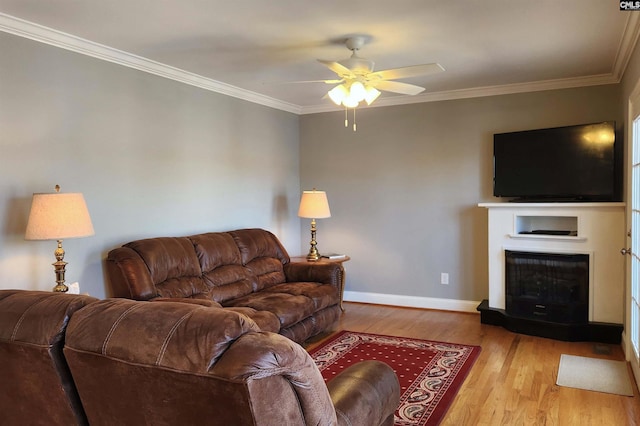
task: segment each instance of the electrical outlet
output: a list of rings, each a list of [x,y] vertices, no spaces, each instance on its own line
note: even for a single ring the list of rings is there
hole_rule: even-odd
[[[446,285],[450,284],[449,283],[449,274],[447,273],[441,273],[441,284]]]

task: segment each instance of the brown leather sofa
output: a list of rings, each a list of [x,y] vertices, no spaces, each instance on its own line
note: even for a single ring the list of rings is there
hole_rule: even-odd
[[[400,394],[398,379],[388,365],[375,361],[364,361],[350,367],[326,384],[308,353],[299,345],[279,334],[260,331],[254,322],[236,311],[179,302],[151,303],[122,299],[99,300],[84,296],[28,291],[0,290],[0,386],[8,388],[0,400],[2,424],[13,425],[31,424],[150,425],[392,425]]]
[[[275,235],[263,229],[242,229],[228,232],[207,233],[184,237],[161,237],[134,241],[110,251],[107,257],[106,266],[113,296],[141,300],[154,300],[173,299],[233,310],[251,318],[262,330],[279,333],[299,343],[332,327],[340,316],[340,285],[342,281],[342,270],[338,264],[291,263],[289,255]]]

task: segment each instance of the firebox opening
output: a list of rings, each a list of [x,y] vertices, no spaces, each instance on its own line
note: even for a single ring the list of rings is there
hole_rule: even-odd
[[[505,259],[506,311],[509,315],[525,318],[568,324],[588,324],[589,286],[589,254],[569,254],[526,252],[505,250]]]

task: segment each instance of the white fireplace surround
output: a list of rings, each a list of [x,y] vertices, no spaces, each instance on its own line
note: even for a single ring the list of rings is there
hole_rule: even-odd
[[[551,253],[572,253],[589,255],[589,321],[619,324],[623,323],[625,260],[619,250],[625,246],[625,203],[480,203],[479,206],[488,209],[489,308],[505,309],[505,250]],[[565,232],[569,235],[559,235]]]

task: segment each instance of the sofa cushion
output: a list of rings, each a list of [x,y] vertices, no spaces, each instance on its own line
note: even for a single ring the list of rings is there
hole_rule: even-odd
[[[245,267],[253,273],[257,281],[257,291],[262,290],[269,287],[286,282],[286,277],[283,270],[283,265],[279,259],[270,257],[261,257],[253,259],[247,266]]]
[[[322,332],[329,331],[333,325],[339,320],[342,312],[339,305],[334,305],[317,312],[301,321],[296,323],[289,327],[280,329],[280,334],[302,345],[310,336],[314,336]]]
[[[304,296],[312,300],[315,307],[315,311],[321,310],[329,306],[338,304],[340,302],[339,297],[339,292],[337,288],[331,285],[325,285],[312,282],[287,282],[270,287],[263,291],[270,293],[283,293],[298,296]]]
[[[276,315],[280,323],[280,328],[285,328],[300,321],[305,318],[311,316],[316,310],[313,300],[307,297],[283,293],[269,292],[262,291],[257,293],[253,293],[243,297],[229,301],[223,306],[238,307],[250,307],[258,311],[269,311]]]
[[[196,298],[171,298],[157,297],[149,300],[152,302],[170,302],[174,303],[176,302],[185,303],[203,306],[207,307],[211,307],[222,308],[222,305],[210,299]]]
[[[209,293],[212,298],[219,303],[246,295],[254,291],[258,287],[254,276],[243,266],[240,252],[232,236],[228,233],[209,233],[196,235],[189,237],[192,243],[202,271],[205,284],[209,287]]]
[[[241,229],[243,230],[230,231],[229,234],[233,237],[242,257],[242,264],[246,266],[256,278],[257,282],[257,290],[261,290],[268,287],[285,282],[286,278],[283,268],[283,264],[288,263],[290,259],[286,251],[278,239],[271,232],[261,229]]]
[[[253,320],[262,331],[268,331],[278,333],[280,330],[280,323],[275,314],[267,311],[256,311],[255,309],[248,307],[230,307],[225,309],[239,313]],[[210,299],[188,298],[171,298],[157,297],[149,301],[154,302],[184,303],[198,305],[212,308],[213,309],[223,309],[222,305],[215,301]]]
[[[203,280],[199,262],[190,239],[183,237],[160,237],[135,241],[124,246],[132,249],[138,253],[148,268],[152,281],[156,288],[158,296],[175,298],[208,297],[210,289]]]

